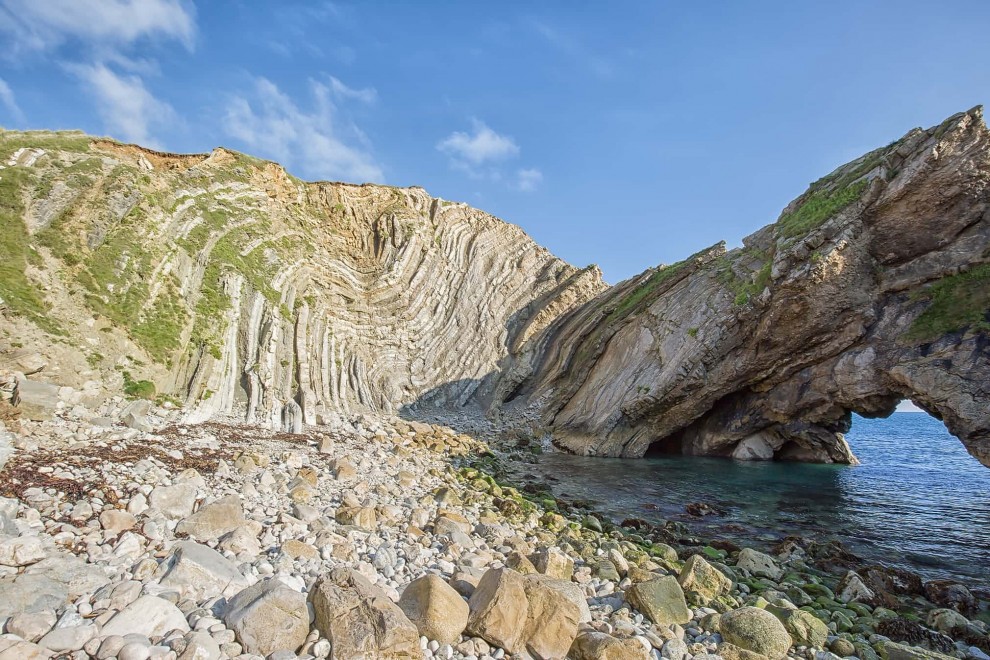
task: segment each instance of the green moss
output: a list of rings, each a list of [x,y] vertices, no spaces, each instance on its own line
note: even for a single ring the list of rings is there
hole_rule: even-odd
[[[43,330],[51,334],[62,335],[66,334],[59,325],[48,316],[48,305],[39,292],[39,288],[27,278],[26,271],[29,263],[37,263],[37,257],[30,246],[30,239],[23,219],[24,209],[22,198],[22,189],[32,183],[32,175],[20,168],[7,168],[0,176],[0,296],[12,312],[30,319]]]
[[[687,334],[693,338],[696,338],[699,330],[700,329],[696,327],[692,327],[687,330]]]
[[[968,328],[985,332],[990,331],[990,264],[983,264],[964,273],[942,278],[927,288],[915,293],[914,298],[931,301],[928,307],[915,320],[904,336],[912,340],[930,340],[951,332],[963,330]]]
[[[122,375],[124,382],[124,393],[126,397],[134,399],[144,399],[153,400],[156,395],[156,387],[153,382],[146,380],[134,381],[129,371],[123,371]]]

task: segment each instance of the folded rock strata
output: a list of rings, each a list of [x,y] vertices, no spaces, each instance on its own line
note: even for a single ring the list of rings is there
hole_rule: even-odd
[[[596,267],[573,268],[533,242],[520,229],[463,204],[433,198],[420,188],[300,182],[277,165],[223,149],[200,155],[167,154],[70,132],[0,132],[0,215],[7,237],[0,247],[0,310],[8,330],[0,354],[26,351],[46,366],[31,378],[92,392],[93,381],[136,396],[167,396],[183,407],[188,422],[228,413],[297,432],[307,425],[362,411],[401,412],[415,418],[423,409],[473,407],[501,420],[550,434],[559,447],[587,455],[641,456],[649,451],[838,462],[855,461],[843,438],[852,413],[886,416],[905,397],[942,419],[973,455],[990,466],[990,315],[990,223],[987,218],[990,141],[980,107],[928,130],[917,129],[820,179],[785,209],[776,223],[751,234],[737,250],[718,246],[608,288]]]

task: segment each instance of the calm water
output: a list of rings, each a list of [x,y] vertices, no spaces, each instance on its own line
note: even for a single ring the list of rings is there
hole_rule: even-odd
[[[969,583],[990,584],[990,470],[973,459],[939,421],[919,413],[897,413],[886,419],[873,420],[856,417],[847,439],[863,465],[857,467],[787,463],[745,463],[722,459],[673,456],[636,460],[585,458],[561,454],[546,454],[529,471],[537,471],[558,496],[596,501],[599,510],[617,520],[628,517],[680,520],[700,534],[725,538],[770,540],[790,533],[815,538],[840,540],[862,557],[905,566],[927,577],[960,577]],[[686,503],[705,502],[721,507],[726,515],[693,518],[685,514]]]

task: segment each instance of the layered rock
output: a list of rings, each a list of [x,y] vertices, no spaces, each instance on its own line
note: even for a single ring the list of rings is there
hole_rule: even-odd
[[[0,210],[7,236],[0,248],[0,307],[13,337],[26,338],[44,370],[32,377],[78,388],[102,382],[136,396],[173,396],[193,422],[224,412],[298,433],[307,425],[357,411],[401,412],[414,418],[423,408],[477,405],[497,419],[549,432],[559,447],[587,455],[640,456],[651,450],[727,456],[747,460],[783,459],[854,462],[844,438],[852,413],[886,415],[905,397],[942,419],[975,457],[990,465],[990,362],[987,358],[990,298],[990,224],[987,220],[990,140],[979,107],[927,130],[917,129],[816,182],[777,219],[728,252],[722,244],[607,289],[594,266],[578,271],[536,245],[521,230],[473,208],[431,197],[420,188],[300,182],[278,166],[223,149],[181,157],[72,133],[0,133]],[[0,355],[22,350],[4,338]]]
[[[817,182],[783,211],[779,220],[744,239],[744,247],[728,251],[720,244],[677,264],[652,270],[610,289],[559,318],[515,353],[500,382],[498,406],[509,411],[535,404],[558,446],[587,455],[640,456],[650,450],[756,459],[783,458],[832,462],[855,461],[841,434],[849,429],[851,411],[868,416],[890,415],[899,400],[908,398],[943,421],[975,457],[990,466],[990,336],[990,139],[979,107],[928,130],[915,129],[899,140],[847,164]]]

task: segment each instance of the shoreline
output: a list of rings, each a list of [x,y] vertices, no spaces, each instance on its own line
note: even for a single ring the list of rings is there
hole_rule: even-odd
[[[840,547],[789,541],[773,556],[723,543],[681,537],[678,528],[651,528],[638,522],[615,526],[583,509],[498,477],[498,463],[519,458],[523,452],[436,425],[365,415],[333,427],[309,427],[299,436],[219,421],[190,426],[171,422],[176,413],[154,408],[138,420],[68,414],[48,422],[7,423],[18,449],[0,474],[5,496],[1,512],[0,581],[8,602],[0,610],[0,656],[47,657],[47,648],[82,658],[195,658],[295,657],[349,657],[344,649],[376,649],[377,656],[494,659],[512,656],[757,660],[761,657],[830,660],[839,657],[898,660],[898,653],[935,653],[985,660],[990,649],[986,623],[956,598],[966,587],[930,593],[964,610],[970,618],[899,589],[898,574],[875,571],[856,578],[830,572],[851,567]],[[337,596],[355,604],[346,616],[385,617],[394,633],[333,625]],[[754,642],[736,629],[770,614],[779,637]],[[269,600],[296,612],[288,637],[270,630]],[[444,620],[468,611],[455,636],[432,629],[440,610]],[[238,593],[252,590],[259,605],[239,609]],[[500,628],[500,616],[516,616],[515,633]]]

